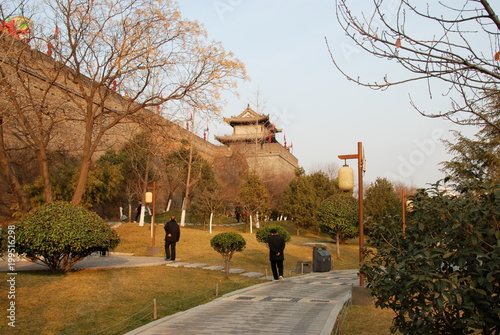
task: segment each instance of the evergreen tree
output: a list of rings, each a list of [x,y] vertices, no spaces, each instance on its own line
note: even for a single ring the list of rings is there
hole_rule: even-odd
[[[240,187],[240,198],[242,206],[244,210],[247,214],[251,215],[257,211],[262,212],[266,212],[269,208],[269,197],[268,192],[260,177],[256,173],[252,172],[248,172],[245,176],[244,181]]]
[[[364,207],[366,218],[366,228],[369,229],[377,224],[384,224],[384,219],[388,217],[393,217],[401,214],[401,200],[395,192],[392,184],[387,178],[377,178],[375,182],[371,184],[369,188],[366,191],[364,203]]]
[[[303,171],[299,170],[296,178],[292,180],[288,188],[284,192],[282,198],[282,204],[281,209],[284,214],[292,218],[296,227],[298,236],[301,229],[316,225],[316,213],[323,200],[341,191],[334,181],[329,179],[327,175],[321,171],[308,175],[303,175]]]
[[[215,212],[217,208],[220,208],[222,204],[221,195],[221,191],[213,170],[206,160],[201,166],[201,175],[200,179],[194,188],[192,193],[193,197],[191,204],[192,204],[192,211],[194,215],[201,217],[205,220],[210,214]]]
[[[358,211],[358,204],[357,200],[347,193],[339,193],[334,195],[322,202],[317,212],[318,219],[320,223],[320,229],[336,241],[337,251],[337,259],[340,259],[340,243],[345,240],[357,236],[357,224],[359,220]]]
[[[478,133],[471,139],[467,138],[457,131],[453,132],[456,140],[455,142],[443,141],[447,147],[450,153],[456,156],[448,162],[444,162],[442,171],[448,174],[452,181],[458,183],[465,181],[470,182],[480,180],[494,184],[499,184],[500,178],[500,94],[488,97],[488,103],[485,108],[476,107],[476,109],[480,109],[481,113],[477,113],[475,124],[481,124]],[[489,122],[481,122],[481,117],[486,113]]]
[[[297,235],[299,235],[300,229],[308,227],[314,224],[315,220],[315,213],[317,209],[316,196],[315,190],[313,186],[305,176],[301,176],[291,181],[291,182],[288,188],[284,192],[282,198],[282,204],[281,209],[285,215],[292,219],[296,227]]]

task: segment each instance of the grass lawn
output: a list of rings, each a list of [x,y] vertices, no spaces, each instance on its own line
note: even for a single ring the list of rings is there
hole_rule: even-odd
[[[239,268],[249,271],[265,273],[265,269],[269,268],[268,249],[266,244],[257,242],[254,229],[253,233],[245,232],[245,227],[241,226],[214,226],[212,234],[198,226],[189,226],[181,227],[181,237],[177,247],[177,256],[182,262],[195,263],[204,263],[210,265],[224,265],[221,255],[212,249],[210,245],[211,238],[220,232],[233,231],[240,233],[247,242],[246,249],[242,252],[235,253],[231,262],[231,268]],[[333,268],[336,270],[357,268],[358,247],[356,242],[341,246],[341,259],[337,260],[334,255],[335,245],[331,243],[331,239],[315,235],[311,233],[305,233],[304,236],[292,236],[291,242],[287,244],[285,251],[285,273],[294,270],[298,261],[312,261],[312,248],[303,244],[320,242],[328,244],[328,249],[332,254]],[[140,227],[135,223],[124,223],[116,231],[120,234],[121,241],[115,252],[132,253],[137,256],[146,256],[147,246],[151,245],[151,238],[150,223]],[[160,247],[161,253],[156,257],[164,257],[164,234],[163,225],[157,224],[155,228],[155,245]],[[286,223],[281,223],[288,226]]]
[[[106,270],[87,270],[71,272],[63,275],[53,275],[47,272],[18,273],[16,277],[16,329],[9,327],[4,319],[0,325],[0,334],[92,334],[115,324],[144,309],[140,315],[146,319],[123,331],[129,331],[152,320],[152,302],[154,298],[159,302],[158,309],[162,309],[157,316],[162,317],[207,302],[215,297],[215,284],[219,283],[222,288],[232,290],[255,284],[258,281],[241,276],[234,276],[229,281],[225,280],[220,272],[195,269],[179,269],[161,266]],[[111,334],[137,319],[131,319],[101,334]],[[0,307],[4,312],[8,307],[3,298]],[[5,292],[6,280],[1,280],[2,292]],[[184,301],[178,300],[187,297],[195,297]]]
[[[392,325],[392,321],[396,315],[395,315],[394,311],[386,309],[383,310],[374,306],[354,306],[350,305],[347,310],[346,317],[342,325],[341,330],[341,335],[385,335],[390,334],[390,329]],[[402,334],[398,332],[395,334]]]
[[[120,332],[124,333],[152,321],[152,301],[156,298],[159,318],[205,303],[215,298],[215,285],[219,285],[221,294],[262,282],[239,275],[231,275],[228,281],[223,272],[198,269],[175,268],[163,266],[104,270],[84,270],[55,275],[47,271],[18,273],[16,277],[16,329],[9,327],[6,320],[0,323],[0,334],[92,334],[112,326],[121,321],[128,320],[100,334],[110,334],[135,321],[129,318],[136,313],[145,319]],[[210,239],[218,233],[226,231],[234,231],[239,233],[245,238],[247,245],[245,250],[233,256],[230,267],[264,273],[269,266],[267,245],[256,242],[255,231],[251,235],[243,226],[214,226],[212,234],[198,226],[181,227],[181,239],[177,246],[177,255],[183,261],[191,263],[204,263],[210,265],[223,265],[223,258],[210,247]],[[315,242],[327,243],[332,257],[334,270],[357,268],[358,250],[356,242],[341,246],[341,260],[335,259],[335,247],[329,238],[317,235],[313,232],[305,232],[300,236],[295,236],[295,231],[289,222],[281,222],[291,233],[292,239],[285,249],[285,274],[290,276],[298,274],[290,271],[295,269],[297,261],[312,261],[312,248],[303,244]],[[134,223],[124,223],[117,230],[122,241],[115,251],[142,256],[146,255],[147,246],[151,245],[150,223],[141,227]],[[155,228],[155,245],[160,246],[161,254],[155,257],[163,257],[163,242],[164,234],[163,225],[157,224]],[[6,280],[0,280],[0,291],[5,293],[8,286]],[[1,298],[0,309],[5,311],[8,307],[6,299]],[[344,326],[348,327],[351,310]],[[163,223],[166,219],[161,219],[157,223]]]

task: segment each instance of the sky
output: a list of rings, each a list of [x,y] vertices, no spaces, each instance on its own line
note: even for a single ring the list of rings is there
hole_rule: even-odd
[[[249,81],[239,83],[239,97],[231,94],[225,95],[227,102],[223,117],[238,116],[249,105],[254,109],[258,100],[261,114],[269,114],[271,121],[283,132],[276,137],[283,144],[286,135],[287,145],[293,144],[292,152],[307,173],[330,167],[340,168],[344,163],[337,155],[357,154],[358,142],[362,142],[366,161],[365,184],[371,184],[379,177],[414,187],[426,187],[444,177],[440,163],[451,158],[440,139],[453,140],[450,129],[465,130],[447,121],[422,117],[409,103],[409,93],[416,97],[423,108],[446,110],[448,100],[436,97],[429,101],[426,86],[421,84],[392,87],[386,91],[375,91],[348,81],[333,65],[325,39],[341,65],[352,73],[368,74],[375,73],[381,78],[385,73],[399,70],[385,63],[376,63],[370,54],[360,52],[343,33],[335,16],[335,1],[319,0],[300,1],[296,0],[179,0],[178,4],[184,17],[202,23],[207,31],[210,39],[221,42],[226,51],[230,51],[246,65]],[[214,136],[232,134],[232,128],[222,123],[210,124],[209,141],[216,143]],[[347,160],[348,164],[357,172],[357,160]]]

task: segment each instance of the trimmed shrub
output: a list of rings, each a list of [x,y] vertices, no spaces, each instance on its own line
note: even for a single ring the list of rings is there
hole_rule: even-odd
[[[285,242],[290,242],[291,238],[290,234],[282,227],[278,225],[272,224],[271,225],[267,225],[259,229],[256,234],[256,238],[258,242],[267,243],[270,236],[271,236],[271,232],[269,232],[273,229],[276,229],[278,234],[279,235],[284,238]]]
[[[220,233],[216,235],[212,238],[210,243],[214,250],[221,254],[225,262],[225,266],[226,278],[229,278],[230,261],[232,257],[236,251],[240,252],[244,250],[246,246],[246,242],[242,235],[237,233],[231,232],[226,232],[224,233]]]
[[[115,248],[119,242],[119,238],[116,232],[97,214],[82,207],[65,202],[56,202],[43,205],[31,211],[16,224],[16,251],[33,260],[38,260],[48,266],[52,272],[66,272],[76,263],[94,252],[103,252]]]

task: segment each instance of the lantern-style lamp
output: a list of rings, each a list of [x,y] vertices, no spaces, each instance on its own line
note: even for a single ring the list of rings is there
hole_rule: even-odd
[[[148,203],[153,203],[153,193],[151,192],[146,192],[145,195],[145,202]]]
[[[347,165],[345,165],[339,169],[338,174],[338,184],[340,189],[344,191],[349,191],[353,189],[354,185],[354,172],[352,168]]]
[[[156,182],[153,182],[153,186],[149,187],[149,186],[145,189],[149,190],[153,190],[151,191],[147,191],[145,194],[145,202],[149,204],[152,204],[151,223],[151,246],[147,247],[146,253],[148,256],[152,256],[156,255],[160,253],[159,247],[155,245],[155,213],[156,191]]]
[[[363,251],[364,245],[364,225],[363,202],[363,174],[365,171],[365,162],[362,143],[358,141],[358,150],[357,154],[339,155],[338,158],[346,160],[349,159],[357,159],[358,163],[358,206],[359,228],[359,254],[360,263],[364,262],[364,255]],[[345,191],[353,189],[354,185],[354,174],[352,169],[345,163],[343,167],[339,170],[338,177],[339,188]],[[360,280],[360,287],[364,287],[364,276],[361,272],[359,276]]]
[[[408,212],[412,212],[414,211],[414,207],[413,202],[412,200],[407,200],[406,203],[406,211]]]

